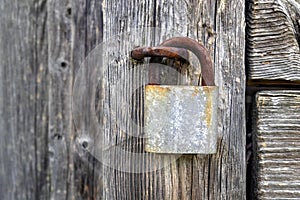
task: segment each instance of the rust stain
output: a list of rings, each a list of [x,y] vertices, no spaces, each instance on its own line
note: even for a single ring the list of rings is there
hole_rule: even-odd
[[[197,96],[199,93],[199,88],[195,87],[194,89],[194,93],[193,91],[192,96]]]
[[[212,94],[211,92],[212,88],[208,87],[203,87],[203,91],[205,92],[205,96],[207,97],[207,101],[205,109],[205,113],[206,115],[205,119],[209,128],[211,125],[212,115],[213,103]]]
[[[158,94],[156,95],[161,96],[163,97],[170,93],[170,88],[166,87],[162,87],[158,85],[147,85],[146,88],[146,92]]]

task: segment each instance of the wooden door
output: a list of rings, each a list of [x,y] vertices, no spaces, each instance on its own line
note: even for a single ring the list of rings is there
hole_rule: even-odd
[[[300,199],[299,185],[300,183],[299,175],[300,169],[299,134],[300,136],[299,119],[299,80],[300,76],[299,31],[299,21],[300,5],[299,1],[288,1],[276,0],[272,1],[254,0],[247,5],[248,14],[247,19],[247,55],[248,77],[248,99],[251,100],[248,104],[248,136],[252,135],[253,153],[253,157],[249,160],[249,164],[247,180],[249,191],[249,199]],[[251,149],[251,143],[247,146]]]
[[[196,0],[135,0],[131,1],[109,0],[96,1],[86,0],[27,0],[21,1],[1,0],[0,7],[1,34],[0,39],[0,89],[1,93],[0,104],[1,108],[0,123],[1,143],[0,160],[0,199],[148,199],[246,199],[246,169],[245,150],[246,138],[245,113],[245,2],[236,0],[228,1]],[[219,87],[218,130],[218,146],[216,155],[198,155],[182,156],[175,161],[155,171],[135,173],[120,171],[105,165],[87,151],[87,147],[97,147],[97,143],[88,143],[94,139],[89,133],[89,123],[78,124],[73,112],[72,101],[76,83],[81,65],[95,48],[112,41],[111,45],[105,46],[109,53],[105,61],[115,62],[116,68],[106,68],[107,79],[103,78],[97,95],[85,91],[87,96],[80,96],[82,109],[86,108],[90,109],[90,105],[100,106],[97,120],[105,127],[104,132],[107,141],[113,143],[124,141],[125,157],[136,151],[142,154],[143,140],[122,133],[111,121],[105,119],[100,107],[107,103],[115,104],[109,100],[122,102],[123,95],[131,91],[130,84],[120,84],[118,92],[114,93],[110,83],[112,79],[124,74],[125,78],[130,78],[132,73],[141,73],[137,70],[131,71],[127,68],[118,68],[118,63],[127,62],[125,54],[127,48],[125,39],[119,36],[125,33],[140,34],[136,29],[145,31],[145,41],[149,40],[156,46],[165,39],[178,35],[193,38],[203,43],[209,51],[214,62],[215,80]],[[122,123],[130,117],[123,107],[117,109],[116,116]],[[137,93],[132,109],[137,115],[141,106],[141,94]],[[146,27],[156,27],[155,39],[151,40],[147,37]],[[84,122],[89,122],[91,117],[85,110],[81,116]],[[149,167],[154,162],[151,158],[144,156],[144,161]],[[137,124],[142,124],[142,116],[138,115],[132,118],[138,119]],[[106,161],[114,162],[116,157],[108,157]],[[138,167],[129,162],[128,168]],[[135,84],[137,80],[132,79],[131,84]],[[108,98],[113,94],[116,99]]]

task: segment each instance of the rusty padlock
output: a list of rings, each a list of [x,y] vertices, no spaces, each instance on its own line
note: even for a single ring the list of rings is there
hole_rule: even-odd
[[[217,141],[217,119],[218,97],[218,87],[215,86],[212,62],[209,53],[203,45],[192,39],[184,37],[176,37],[165,41],[159,47],[138,48],[134,49],[131,53],[132,58],[139,60],[145,57],[163,57],[179,59],[187,59],[187,50],[193,52],[197,57],[201,64],[202,82],[202,86],[166,85],[158,85],[157,81],[150,80],[150,85],[145,86],[144,114],[145,128],[144,130],[146,137],[145,146],[145,150],[149,152],[159,153],[182,154],[211,154],[216,153]]]

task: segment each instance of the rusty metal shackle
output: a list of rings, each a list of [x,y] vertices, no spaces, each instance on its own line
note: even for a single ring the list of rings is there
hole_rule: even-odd
[[[189,50],[195,54],[199,60],[201,65],[202,80],[203,84],[201,85],[211,86],[215,85],[214,81],[214,77],[212,60],[208,51],[202,44],[193,39],[185,37],[174,37],[163,42],[157,47],[152,47],[136,48],[131,51],[131,56],[133,59],[140,60],[146,57],[165,57],[179,59],[188,60],[188,54],[186,50]]]

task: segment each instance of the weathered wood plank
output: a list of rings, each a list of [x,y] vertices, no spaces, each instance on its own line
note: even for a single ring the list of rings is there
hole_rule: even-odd
[[[296,91],[292,90],[288,91],[283,90],[279,91],[264,91],[260,92],[256,95],[255,110],[253,128],[254,157],[253,180],[254,185],[253,190],[254,198],[259,199],[300,199],[300,194],[299,189],[300,183],[300,179],[299,175],[300,171],[300,142],[299,138],[300,134],[299,119],[300,109],[300,91]]]
[[[72,101],[71,102],[73,77],[73,66],[72,49],[73,45],[72,22],[70,11],[71,2],[67,0],[63,1],[59,0],[52,0],[47,2],[47,7],[48,19],[47,23],[48,39],[49,43],[48,50],[49,82],[49,130],[48,134],[49,156],[49,168],[50,188],[51,192],[50,199],[74,199],[74,165],[73,161],[74,151],[74,146],[73,144],[74,136],[71,107]]]
[[[217,3],[216,20],[216,42],[214,51],[215,57],[214,61],[215,65],[217,83],[220,88],[220,98],[219,105],[220,109],[219,130],[220,137],[219,152],[213,159],[216,159],[210,163],[210,167],[211,173],[209,183],[210,185],[209,190],[211,199],[245,199],[246,195],[246,173],[245,150],[246,135],[245,124],[245,112],[244,108],[245,102],[245,71],[244,60],[245,56],[243,50],[245,47],[245,34],[244,7],[245,1],[221,1]],[[217,187],[215,183],[222,183]]]
[[[111,116],[115,114],[118,115],[116,121],[110,119],[107,123],[103,123],[104,128],[110,129],[106,136],[105,144],[121,143],[121,149],[125,150],[123,157],[125,160],[124,166],[129,166],[129,170],[135,168],[137,173],[129,173],[120,171],[104,166],[103,177],[103,183],[104,187],[103,194],[103,199],[164,199],[164,190],[158,191],[152,184],[156,185],[158,183],[163,186],[163,182],[159,176],[160,172],[143,172],[143,166],[134,166],[141,165],[142,159],[147,165],[151,165],[150,156],[143,158],[143,145],[140,138],[135,139],[132,134],[139,136],[142,134],[141,124],[142,110],[141,91],[134,94],[135,88],[143,84],[142,70],[137,68],[132,70],[128,66],[130,46],[144,44],[150,45],[152,41],[149,37],[151,34],[151,29],[143,28],[142,27],[152,26],[155,20],[153,17],[155,1],[150,0],[140,1],[121,1],[113,0],[113,1],[103,1],[103,40],[110,41],[112,45],[108,46],[107,57],[110,61],[115,61],[116,64],[112,64],[107,73],[108,80],[104,80],[105,84],[110,88],[105,88],[106,92],[104,97],[106,102],[110,102],[110,105],[113,109],[112,113],[107,106],[105,111]],[[107,163],[112,163],[115,168],[119,167],[123,165],[122,161],[118,162],[118,159],[122,159],[122,155],[117,155],[107,160]],[[129,152],[135,152],[142,155],[135,164],[130,158],[133,155]],[[141,42],[142,34],[145,34],[146,43]],[[134,31],[135,27],[139,28],[146,33]],[[138,123],[136,128],[132,122],[133,118]],[[120,121],[121,127],[116,126],[115,122]],[[148,176],[152,177],[156,175],[156,180],[147,178]],[[123,102],[120,107],[116,107],[118,102]],[[125,33],[119,37],[115,37],[121,33]],[[130,31],[133,37],[128,36]],[[130,41],[126,39],[121,37],[128,37]],[[118,84],[111,87],[110,84]],[[131,112],[128,108],[133,107]],[[121,64],[125,61],[125,65]]]
[[[47,103],[48,99],[47,58],[47,36],[46,25],[47,19],[46,2],[42,0],[34,1],[29,0],[25,1],[7,1],[5,0],[0,2],[0,23],[1,27],[0,42],[0,103],[0,133],[1,137],[0,142],[0,199],[49,199],[49,195],[48,164],[47,134],[48,128],[48,108]]]
[[[299,41],[299,24],[298,20],[300,15],[300,5],[299,1],[293,0],[286,1],[280,0],[271,0],[267,1],[263,0],[253,0],[249,3],[247,15],[247,53],[248,75],[249,83],[252,84],[259,83],[264,84],[288,82],[292,81],[299,84],[300,82],[300,64]]]
[[[5,136],[1,140],[0,166],[1,180],[0,199],[159,199],[245,199],[245,163],[244,159],[245,131],[244,106],[244,3],[237,1],[172,1],[168,0],[120,1],[60,1],[56,0],[40,1],[27,0],[20,2],[6,1],[0,4],[1,27],[5,28],[0,40],[1,51],[0,56],[0,91],[4,98],[0,100],[1,111],[0,122],[0,132]],[[162,169],[143,173],[145,168],[156,164],[154,155],[142,157],[142,163],[131,162],[131,152],[143,153],[143,140],[125,133],[142,134],[142,91],[138,91],[130,96],[137,86],[145,82],[143,69],[130,70],[123,67],[128,57],[128,51],[135,45],[157,45],[165,39],[176,35],[189,36],[203,42],[210,51],[215,63],[216,81],[220,87],[219,128],[220,137],[217,154],[212,156],[183,156],[165,167],[173,157],[169,156],[164,157],[157,167]],[[106,76],[113,79],[104,81],[104,91],[100,91],[99,98],[103,98],[106,104],[100,99],[99,108],[99,122],[106,127],[104,140],[110,145],[122,143],[121,147],[126,151],[125,155],[112,155],[106,160],[112,163],[125,158],[125,162],[118,163],[140,173],[130,173],[117,171],[104,165],[83,150],[83,143],[77,143],[85,133],[75,129],[72,125],[76,116],[72,115],[71,101],[75,72],[87,55],[103,38],[107,40],[121,32],[132,33],[130,46],[124,38],[116,38],[106,50],[111,50],[107,61],[112,61],[110,70],[104,71]],[[113,109],[118,119],[125,127],[117,127],[100,112],[104,108]],[[160,29],[153,38],[148,37],[154,32],[132,32],[136,27],[151,31],[147,26],[155,26]],[[118,84],[118,88],[113,88],[112,82],[122,77],[132,81]],[[116,108],[115,104],[125,101],[131,110],[124,107]],[[134,127],[127,122],[131,119],[141,127]],[[88,100],[83,108],[90,108]],[[75,128],[89,129],[90,127],[79,126]]]
[[[246,191],[245,184],[245,149],[244,86],[245,82],[244,65],[244,3],[235,1],[230,2],[200,1],[150,1],[103,1],[103,39],[108,45],[103,49],[108,69],[104,71],[104,78],[101,98],[106,102],[100,109],[99,120],[104,128],[104,144],[112,148],[119,147],[125,150],[125,154],[121,155],[112,150],[106,160],[113,168],[103,165],[99,170],[103,185],[95,190],[94,196],[102,192],[103,199],[231,199],[244,199]],[[144,166],[150,166],[155,165],[155,157],[148,154],[142,155],[145,164],[138,164],[131,160],[132,152],[143,154],[143,140],[131,136],[132,134],[142,136],[142,93],[138,92],[131,96],[136,87],[146,82],[143,69],[132,69],[128,60],[128,52],[135,46],[140,45],[144,46],[157,45],[164,40],[176,35],[187,36],[201,40],[210,51],[215,63],[216,81],[220,88],[220,117],[219,126],[220,136],[217,154],[212,156],[183,156],[176,161],[156,171],[144,173]],[[84,141],[79,138],[87,138],[92,142],[94,137],[79,130],[78,141]],[[123,166],[140,174],[118,171],[114,169]],[[156,33],[150,28],[142,28],[146,26],[156,26]],[[137,123],[138,127],[133,126],[129,121],[133,119]],[[169,159],[165,158],[160,165],[167,164]],[[120,32],[125,34],[116,37]],[[236,9],[241,12],[231,12]],[[135,27],[141,28],[137,32]],[[128,111],[128,107],[134,109]],[[127,116],[133,115],[132,119]]]
[[[91,1],[73,0],[71,4],[71,14],[73,17],[74,22],[73,33],[74,40],[73,57],[74,68],[73,72],[75,75],[79,73],[79,67],[86,57],[102,40],[103,17],[102,10],[102,1]],[[74,185],[76,192],[74,195],[76,199],[103,199],[102,167],[101,163],[95,162],[94,158],[86,154],[81,144],[76,143],[76,147],[74,161],[74,172],[75,180]],[[80,127],[75,127],[74,136],[76,140],[80,134],[77,130]],[[73,121],[77,120],[77,116],[72,115]],[[87,110],[90,105],[85,105]],[[74,83],[76,80],[73,80],[73,85]]]

